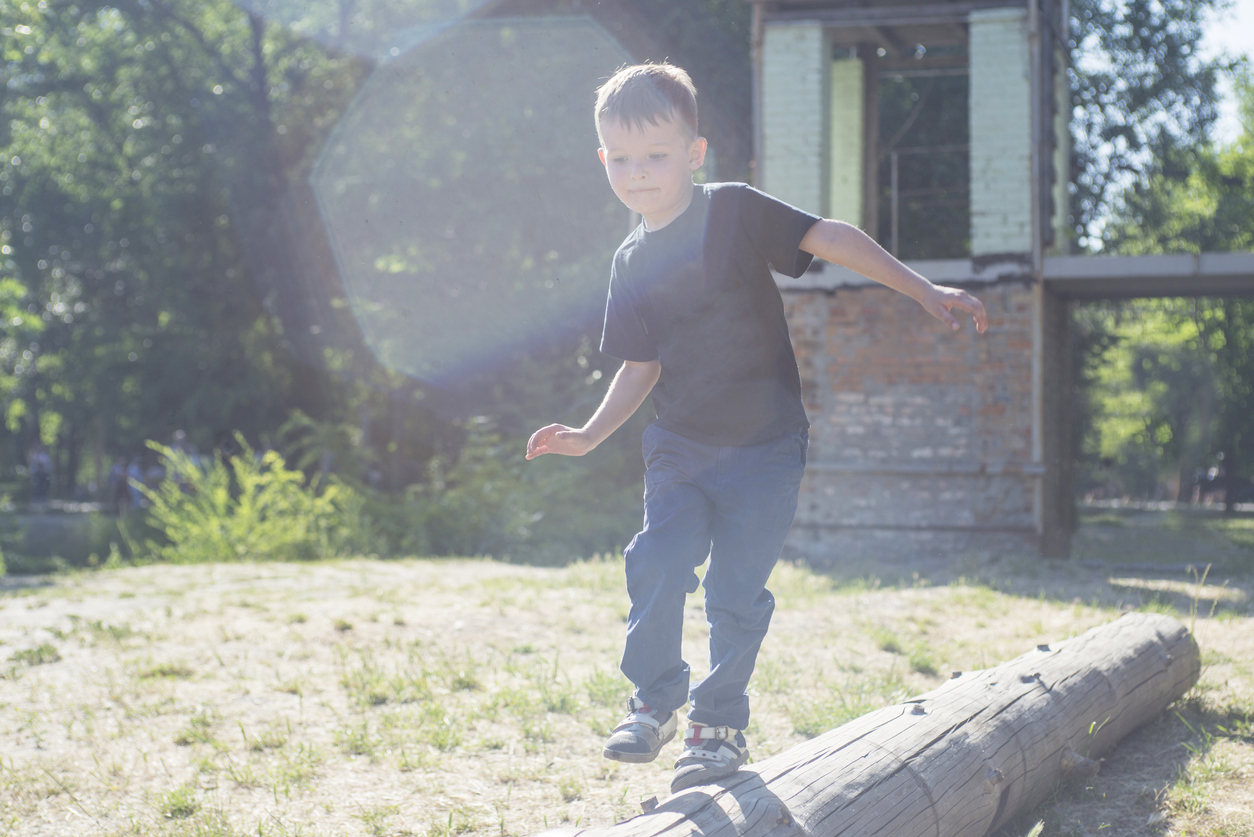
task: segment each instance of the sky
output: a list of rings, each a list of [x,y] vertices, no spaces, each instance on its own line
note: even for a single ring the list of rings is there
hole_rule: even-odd
[[[1254,67],[1254,0],[1233,0],[1227,10],[1213,15],[1205,29],[1203,39],[1204,53],[1209,57],[1225,51],[1233,55],[1245,55]],[[1235,102],[1232,97],[1231,85],[1226,78],[1222,84],[1225,100],[1221,109],[1221,116],[1215,130],[1215,139],[1223,144],[1234,141],[1240,132]]]

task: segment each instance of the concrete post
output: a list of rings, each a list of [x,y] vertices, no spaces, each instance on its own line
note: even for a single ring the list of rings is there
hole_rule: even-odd
[[[862,62],[856,58],[833,60],[831,68],[830,103],[830,135],[831,141],[829,203],[826,216],[861,227],[863,223],[864,136],[863,113],[864,74]]]
[[[1070,331],[1070,307],[1067,299],[1052,291],[1042,289],[1038,297],[1042,330],[1041,387],[1042,408],[1039,412],[1041,424],[1042,458],[1045,469],[1040,489],[1041,495],[1040,534],[1042,555],[1053,558],[1066,558],[1070,553],[1071,537],[1074,526],[1071,421],[1073,397],[1072,390]]]
[[[827,139],[830,68],[829,48],[822,26],[814,22],[767,24],[764,32],[762,52],[763,169],[761,182],[765,191],[804,210],[820,215],[827,215],[828,160]]]
[[[1029,46],[1026,10],[1019,8],[998,8],[971,11],[970,19],[970,143],[972,256],[1031,252],[1032,246],[1032,222],[1031,87],[1029,75]]]

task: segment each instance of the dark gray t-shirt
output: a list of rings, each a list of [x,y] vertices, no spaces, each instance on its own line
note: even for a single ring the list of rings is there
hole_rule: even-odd
[[[658,231],[647,231],[641,223],[619,247],[613,262],[601,351],[625,361],[661,361],[661,378],[652,393],[657,425],[701,443],[739,446],[755,444],[809,427],[800,395],[800,381],[780,295],[769,269],[798,278],[814,258],[798,248],[806,232],[820,219],[741,183],[697,185],[686,212]]]

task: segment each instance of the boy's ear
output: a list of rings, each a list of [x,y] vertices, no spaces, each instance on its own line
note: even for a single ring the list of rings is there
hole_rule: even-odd
[[[606,153],[604,147],[598,147],[597,152],[600,160],[603,166],[606,164]]]
[[[692,142],[689,149],[689,162],[690,170],[694,172],[702,166],[707,148],[707,140],[703,137],[697,137]]]

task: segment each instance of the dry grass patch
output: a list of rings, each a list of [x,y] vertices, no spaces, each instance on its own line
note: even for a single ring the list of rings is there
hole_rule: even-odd
[[[617,670],[626,613],[621,562],[591,561],[553,570],[480,561],[416,561],[144,567],[51,578],[43,586],[9,587],[0,596],[0,660],[9,660],[0,690],[0,835],[349,835],[429,837],[528,835],[553,827],[606,825],[638,813],[642,800],[665,795],[677,741],[652,765],[610,763],[599,756],[604,736],[620,716],[629,687]],[[781,563],[770,584],[780,602],[753,681],[754,713],[748,733],[755,756],[762,758],[873,709],[931,688],[955,671],[982,668],[1104,622],[1130,606],[1174,607],[1188,620],[1190,590],[1109,581],[1132,576],[1057,564],[972,561],[943,578],[843,578]],[[1018,831],[1060,834],[1232,834],[1249,806],[1249,713],[1234,696],[1253,693],[1254,629],[1245,582],[1212,577],[1202,592],[1218,596],[1197,609],[1197,633],[1207,656],[1203,682],[1178,709],[1119,748],[1091,786],[1061,789],[1054,803]],[[708,636],[698,596],[685,613],[685,653],[699,677]]]

